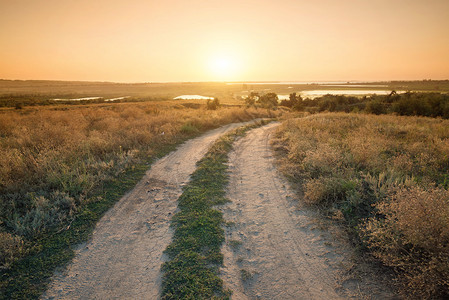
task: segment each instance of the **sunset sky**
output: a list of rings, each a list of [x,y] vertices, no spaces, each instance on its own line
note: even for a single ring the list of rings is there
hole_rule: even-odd
[[[449,79],[449,0],[250,0],[230,0],[224,1],[204,0],[0,0],[0,79],[40,79],[133,82],[178,81],[305,81],[392,80]]]

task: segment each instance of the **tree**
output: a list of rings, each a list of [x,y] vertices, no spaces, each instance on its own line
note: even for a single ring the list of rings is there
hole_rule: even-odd
[[[288,107],[294,110],[298,110],[298,111],[303,109],[303,100],[301,96],[299,94],[297,97],[296,93],[293,93],[289,95],[289,100],[282,100],[280,104],[282,106]]]
[[[207,101],[207,109],[210,110],[217,110],[215,109],[219,108],[220,104],[218,98],[214,98],[213,100],[209,99]]]
[[[272,108],[277,106],[278,104],[278,97],[276,93],[270,92],[272,93],[268,93],[261,96],[257,102],[263,107],[266,108]]]
[[[260,97],[258,93],[256,92],[251,92],[249,96],[248,95],[246,99],[245,97],[245,102],[249,108],[249,106],[254,106],[257,100],[259,100]]]

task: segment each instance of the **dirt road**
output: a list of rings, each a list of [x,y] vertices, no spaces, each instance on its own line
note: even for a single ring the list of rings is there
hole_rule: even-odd
[[[55,275],[47,291],[41,299],[159,299],[161,282],[160,267],[164,260],[163,251],[171,241],[172,234],[169,228],[170,220],[177,207],[177,200],[182,192],[182,186],[189,180],[189,176],[195,169],[196,162],[203,157],[212,143],[220,136],[231,129],[244,125],[244,123],[235,123],[211,131],[182,145],[175,151],[156,162],[134,189],[122,198],[98,223],[91,239],[87,244],[79,246],[74,259],[67,269],[60,273]]]
[[[226,243],[223,248],[225,259],[222,272],[225,285],[233,291],[233,299],[321,299],[362,298],[366,296],[383,299],[394,297],[384,287],[373,281],[372,274],[358,279],[342,280],[342,271],[353,267],[349,252],[341,245],[337,246],[333,238],[324,231],[316,228],[318,220],[307,210],[299,210],[297,198],[284,179],[277,171],[274,165],[274,158],[269,143],[270,135],[278,124],[271,124],[248,132],[246,137],[237,141],[231,154],[229,166],[231,174],[228,197],[232,201],[223,208],[225,221],[232,222],[226,233]]]
[[[297,197],[277,171],[269,144],[270,135],[277,124],[270,124],[249,132],[247,136],[237,141],[230,155],[230,167],[231,175],[228,196],[232,202],[222,207],[225,219],[235,224],[227,228],[227,240],[223,248],[225,259],[222,275],[226,286],[233,291],[232,299],[325,299],[360,298],[364,295],[385,299],[393,295],[370,279],[370,275],[360,279],[341,280],[341,271],[351,269],[353,265],[345,248],[336,247],[332,238],[322,230],[316,229],[318,222],[307,210],[299,210]],[[171,241],[172,235],[169,225],[184,184],[189,181],[189,176],[195,169],[196,162],[203,157],[210,145],[223,133],[242,124],[232,124],[209,132],[184,144],[176,151],[156,162],[134,189],[126,195],[99,221],[90,241],[84,245],[80,245],[73,261],[65,271],[55,275],[43,299],[160,299],[161,277],[160,268],[165,259],[163,251]]]

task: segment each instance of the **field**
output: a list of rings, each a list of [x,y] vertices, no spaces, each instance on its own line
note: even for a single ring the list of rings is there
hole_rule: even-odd
[[[184,155],[207,150],[205,140],[199,140],[196,148],[181,151],[177,160],[165,162],[165,170],[177,166],[178,170],[158,172],[157,178],[167,177],[164,196],[160,196],[161,186],[137,188],[136,199],[155,194],[154,199],[164,198],[168,206],[152,199],[147,204],[154,218],[165,216],[154,231],[165,237],[154,241],[173,261],[164,265],[166,275],[163,287],[167,298],[180,294],[201,295],[201,290],[211,293],[210,286],[198,284],[196,276],[189,279],[196,292],[178,284],[188,277],[190,271],[180,271],[184,261],[175,258],[190,246],[199,257],[208,253],[199,277],[215,263],[229,269],[222,288],[217,265],[213,267],[211,281],[216,283],[224,298],[228,297],[228,284],[235,291],[255,296],[265,289],[264,296],[270,299],[279,289],[305,298],[295,286],[308,282],[316,287],[317,280],[323,285],[314,296],[351,295],[351,289],[335,291],[331,280],[324,275],[327,264],[318,253],[330,251],[325,241],[316,249],[314,234],[295,227],[299,220],[313,222],[298,210],[291,212],[290,191],[283,191],[285,180],[277,177],[268,145],[271,129],[278,127],[272,143],[277,151],[281,169],[299,191],[299,201],[319,210],[328,218],[344,226],[355,248],[363,254],[368,253],[396,272],[405,296],[427,298],[447,296],[449,272],[449,146],[448,95],[441,92],[449,90],[447,81],[364,83],[362,89],[390,88],[424,92],[360,97],[336,96],[329,95],[313,99],[291,98],[279,103],[275,93],[284,94],[316,89],[353,89],[356,85],[237,83],[156,83],[134,84],[40,81],[2,81],[0,86],[0,287],[6,298],[35,298],[41,295],[55,269],[68,263],[74,255],[73,246],[87,240],[100,219],[122,196],[136,185],[155,160],[170,152],[183,142],[222,125],[260,118],[282,118],[283,123],[251,132],[247,140],[237,141],[238,148],[230,160],[235,172],[230,181],[237,208],[223,216],[236,219],[232,228],[226,228],[227,235],[235,231],[230,240],[224,242],[222,228],[228,223],[210,206],[205,211],[221,217],[213,221],[219,241],[201,246],[193,242],[206,228],[190,217],[203,212],[205,205],[225,202],[222,197],[226,192],[226,158],[213,155],[198,165],[198,171],[192,175],[191,187],[185,185],[182,197],[166,196],[173,187],[182,190],[180,183],[168,183],[180,169]],[[307,273],[267,289],[280,269],[295,273],[301,263],[316,271]],[[294,263],[285,265],[259,260],[256,268],[251,253],[240,250],[252,248],[255,253],[262,249],[282,262],[289,256]],[[202,100],[171,100],[180,94],[194,94],[219,98],[218,103]],[[260,235],[261,228],[286,249],[281,253]],[[182,171],[186,182],[196,167],[194,160]],[[98,99],[76,101],[56,101],[52,98],[102,97]],[[220,180],[211,180],[213,174],[205,168],[213,166],[221,170]],[[252,104],[241,99],[251,91],[260,95]],[[171,221],[176,237],[168,247],[171,236],[166,234],[170,224],[170,215],[176,215]],[[233,260],[224,260],[219,247],[224,243]],[[133,251],[147,257],[147,248],[137,243]],[[192,221],[192,236],[186,236],[184,225]],[[183,218],[186,212],[174,213],[186,204],[189,217]],[[146,224],[148,215],[132,219]],[[152,262],[159,270],[161,261],[156,256]],[[121,232],[120,223],[107,228]],[[158,279],[159,271],[144,276]],[[126,97],[112,103],[104,99]],[[375,294],[381,293],[383,285],[377,285]],[[148,287],[157,294],[157,283]],[[125,211],[116,210],[119,219]],[[369,295],[373,291],[365,290],[360,294]],[[98,253],[105,253],[99,243]],[[226,154],[232,145],[228,140]],[[214,200],[210,193],[221,196]],[[192,213],[190,206],[200,209]],[[111,252],[126,254],[112,248]],[[239,276],[241,284],[233,282]],[[295,256],[302,252],[312,254]]]
[[[0,113],[0,161],[1,203],[0,207],[1,227],[1,240],[0,247],[3,288],[22,275],[24,264],[30,263],[27,259],[38,259],[44,252],[49,265],[40,266],[44,270],[35,270],[37,274],[51,274],[55,261],[63,262],[71,256],[68,246],[73,242],[80,242],[80,233],[85,238],[89,231],[105,210],[109,207],[142,176],[151,161],[172,149],[179,143],[200,133],[224,124],[245,121],[260,117],[270,117],[276,114],[265,109],[225,107],[207,111],[205,104],[181,102],[175,104],[171,102],[148,102],[136,104],[123,104],[63,106],[4,111]],[[62,241],[55,241],[60,234],[65,234]]]
[[[285,121],[279,129],[275,145],[281,154],[282,169],[300,189],[307,204],[320,208],[328,217],[342,222],[352,234],[353,242],[363,251],[369,251],[386,265],[394,268],[409,295],[427,298],[447,296],[449,289],[449,155],[449,120],[414,117],[382,116],[355,114],[325,113]]]

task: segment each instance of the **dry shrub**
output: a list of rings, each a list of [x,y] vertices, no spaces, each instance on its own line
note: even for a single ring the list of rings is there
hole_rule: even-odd
[[[355,194],[358,186],[358,182],[347,180],[341,178],[333,177],[318,177],[320,178],[307,180],[304,186],[304,201],[308,204],[315,205],[320,204],[326,206],[339,202],[348,198]]]
[[[367,222],[363,232],[368,244],[375,256],[382,260],[386,264],[399,269],[405,273],[404,283],[407,289],[417,296],[427,298],[449,296],[449,191],[439,188],[432,188],[425,190],[419,187],[401,188],[388,200],[378,203],[376,207],[381,217],[377,218],[370,218]]]
[[[307,204],[315,205],[324,203],[327,204],[334,202],[338,198],[339,188],[338,190],[339,185],[337,180],[335,178],[322,177],[315,179],[311,179],[306,182],[304,186],[304,199]]]
[[[47,197],[41,196],[37,196],[32,194],[26,195],[29,199],[26,213],[22,215],[16,213],[6,220],[8,227],[12,228],[16,234],[27,238],[31,238],[40,234],[48,229],[65,221],[71,218],[76,209],[77,201],[65,193],[57,191],[50,193]]]
[[[25,245],[23,239],[20,237],[6,232],[0,231],[0,269],[4,269],[9,267],[14,261],[25,253]]]

